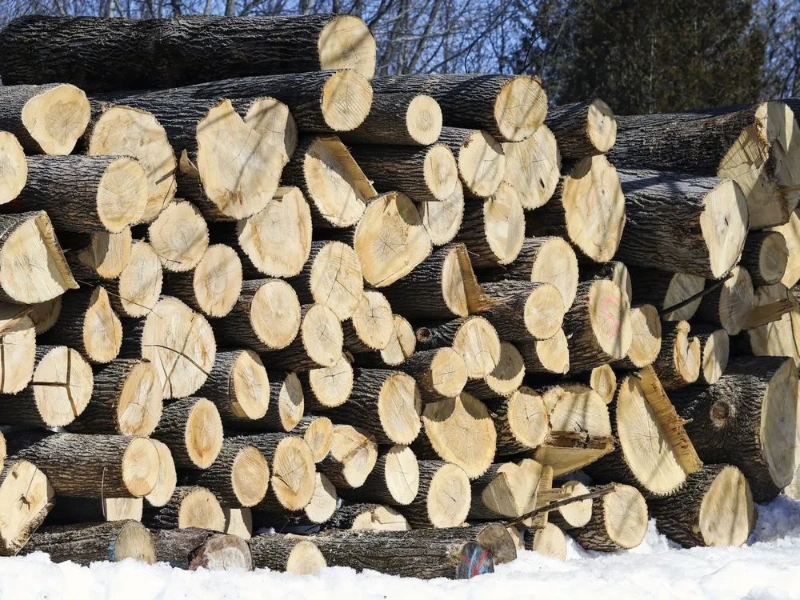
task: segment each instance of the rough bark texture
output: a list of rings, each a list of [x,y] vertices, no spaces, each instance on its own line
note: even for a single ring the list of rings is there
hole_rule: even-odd
[[[55,527],[44,529],[34,534],[24,549],[26,554],[40,551],[48,554],[53,562],[71,561],[84,566],[99,561],[116,561],[131,557],[139,561],[151,564],[155,561],[155,549],[146,529],[137,521],[119,521],[99,524],[90,524]],[[127,531],[136,531],[136,543],[132,544],[124,539]],[[118,547],[124,543],[125,548]]]
[[[632,305],[652,304],[661,312],[664,320],[670,321],[689,320],[696,314],[701,302],[700,297],[683,307],[664,314],[664,310],[676,305],[702,291],[706,283],[705,279],[699,276],[674,273],[660,270],[650,265],[646,268],[628,267],[632,286]]]
[[[157,562],[165,562],[174,567],[191,570],[195,570],[201,567],[210,570],[220,570],[239,569],[247,571],[252,570],[252,560],[247,542],[237,536],[222,534],[208,530],[195,528],[176,530],[159,530],[152,533]]]
[[[751,277],[754,287],[772,285],[780,282],[784,276],[789,258],[789,252],[787,246],[787,241],[779,231],[755,231],[748,234],[742,253],[740,264],[747,270]]]
[[[594,100],[553,107],[549,108],[544,124],[550,128],[558,143],[558,150],[563,160],[578,160],[588,155],[607,153],[614,144],[616,136],[616,120],[608,107],[603,101]],[[606,117],[600,121],[600,114],[594,111],[600,111]],[[600,131],[599,128],[608,128]]]
[[[701,366],[701,350],[700,345],[691,334],[689,323],[681,322],[665,322],[662,331],[662,348],[653,364],[657,376],[665,390],[672,390],[692,384],[697,380]]]
[[[437,103],[429,97],[413,93],[387,93],[374,95],[369,114],[363,123],[354,130],[341,135],[343,141],[349,144],[377,144],[389,146],[424,146],[435,142],[441,132],[442,120],[441,110]]]
[[[185,509],[184,502],[192,500],[192,494],[199,492],[208,492],[204,488],[196,486],[177,486],[169,501],[164,506],[158,507],[147,506],[143,512],[142,521],[146,526],[152,529],[182,529],[181,519],[182,513]],[[219,522],[220,533],[224,527],[224,518],[221,508],[211,494],[212,506],[204,507],[206,513],[205,520],[215,520]],[[211,526],[210,521],[206,523],[210,530]]]
[[[190,422],[198,406],[208,404],[206,399],[198,397],[190,397],[178,400],[171,403],[163,409],[160,421],[152,436],[163,443],[169,448],[176,466],[183,468],[204,468],[211,464],[216,456],[212,443],[211,447],[205,448],[206,438],[198,439],[195,431],[190,431],[190,426],[196,427],[201,422]],[[213,438],[221,443],[222,439],[222,423],[217,412],[216,419],[212,417],[202,422],[203,433],[210,433]],[[198,460],[205,460],[208,464],[197,465]],[[208,452],[214,456],[199,456]],[[209,405],[215,409],[214,405]]]

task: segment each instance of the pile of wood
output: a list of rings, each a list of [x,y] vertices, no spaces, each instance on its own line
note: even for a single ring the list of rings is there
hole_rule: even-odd
[[[797,364],[800,359],[800,131],[789,105],[779,102],[682,114],[618,117],[600,100],[548,109],[545,91],[534,77],[495,75],[414,75],[374,78],[376,43],[364,23],[352,16],[151,19],[17,18],[0,35],[0,239],[0,421],[4,434],[0,488],[0,555],[47,551],[55,561],[139,560],[195,568],[265,567],[306,574],[331,564],[419,577],[470,577],[513,559],[521,547],[565,558],[567,533],[586,550],[611,551],[639,546],[652,516],[661,532],[684,546],[744,544],[755,522],[754,502],[768,501],[790,484],[800,459]]]

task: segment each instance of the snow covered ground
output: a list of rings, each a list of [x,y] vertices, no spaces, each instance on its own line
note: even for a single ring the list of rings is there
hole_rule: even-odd
[[[800,597],[800,502],[783,497],[759,509],[759,517],[755,532],[745,548],[680,550],[656,532],[652,522],[645,543],[634,551],[609,555],[586,553],[571,542],[566,563],[524,551],[514,563],[500,566],[495,573],[467,581],[424,581],[391,577],[371,572],[356,574],[352,569],[332,568],[313,576],[300,577],[264,571],[252,572],[186,572],[163,565],[148,566],[128,561],[119,564],[97,563],[88,568],[69,563],[54,565],[44,554],[0,559],[0,599],[22,600],[46,598],[135,600],[278,599],[404,599],[421,600],[430,598],[494,600],[540,598],[548,600],[645,599],[679,598],[683,600],[718,599],[780,600]]]

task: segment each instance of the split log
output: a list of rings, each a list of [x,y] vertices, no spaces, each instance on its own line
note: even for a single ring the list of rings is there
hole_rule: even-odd
[[[507,142],[502,145],[506,160],[504,180],[518,191],[521,204],[527,210],[538,208],[547,203],[554,193],[560,177],[561,159],[556,140],[551,130],[546,126],[540,126],[535,132],[524,140],[513,142]]]
[[[303,439],[311,450],[314,462],[319,463],[328,455],[332,443],[334,426],[329,418],[310,415],[300,420],[293,431],[297,435],[302,435]]]
[[[61,296],[58,296],[52,300],[32,305],[27,315],[33,323],[34,329],[37,335],[45,333],[54,326],[60,316],[61,304]],[[27,308],[16,305],[11,305],[26,312]]]
[[[531,459],[524,459],[518,463],[511,462],[492,464],[484,474],[471,482],[472,501],[469,516],[470,520],[494,520],[502,518],[516,518],[533,511],[536,507],[536,497],[543,466]]]
[[[175,529],[198,528],[221,532],[224,528],[224,516],[221,508],[213,493],[205,488],[197,486],[178,486],[175,490],[169,502],[162,507],[146,507],[141,521],[147,526],[154,529]]]
[[[629,270],[626,264],[617,260],[604,263],[594,263],[581,265],[579,272],[581,282],[604,280],[609,280],[616,284],[623,292],[631,303],[633,294],[632,282]]]
[[[463,524],[467,517],[471,502],[471,492],[469,478],[463,469],[455,464],[440,461],[424,460],[418,462],[419,478],[418,493],[410,503],[399,509],[414,529],[440,528],[457,527]]]
[[[148,183],[147,200],[145,210],[140,218],[142,223],[148,223],[155,219],[162,210],[171,203],[177,191],[176,172],[178,165],[175,154],[164,129],[155,116],[146,111],[124,106],[111,106],[104,108],[91,127],[88,133],[87,153],[91,156],[129,156],[137,160],[145,170]]]
[[[49,483],[46,475],[33,463],[23,460],[14,460],[6,463],[0,475],[0,505],[3,506],[4,517],[0,524],[0,555],[13,556],[25,547],[31,537],[44,520],[54,505],[54,491]]]
[[[441,132],[443,121],[442,111],[437,101],[430,96],[423,94],[401,92],[374,94],[367,118],[355,129],[340,135],[346,144],[377,144],[389,146],[428,146],[436,142]]]
[[[142,498],[80,498],[60,497],[50,513],[46,519],[45,526],[60,525],[68,525],[86,523],[96,523],[131,520],[141,522],[143,511],[144,502]]]
[[[160,259],[150,244],[144,241],[137,240],[133,242],[128,263],[122,270],[116,282],[108,282],[107,286],[110,292],[110,300],[115,311],[124,317],[139,318],[148,316],[160,298],[163,285],[163,270]]]
[[[78,289],[78,285],[72,275],[54,232],[52,224],[46,212],[40,211],[10,215],[0,215],[0,296],[0,300],[20,304],[34,304],[48,301],[63,294],[69,289]]]
[[[118,278],[130,260],[133,239],[130,228],[126,227],[120,233],[112,233],[105,231],[96,231],[89,234],[76,234],[72,236],[63,232],[59,232],[59,240],[63,248],[69,246],[72,251],[65,251],[65,255],[73,274],[77,279],[90,280],[99,278],[108,280]],[[80,241],[75,240],[76,236]]]
[[[199,486],[209,489],[222,507],[252,507],[262,501],[267,493],[270,473],[266,458],[256,447],[241,443],[235,438],[229,438],[223,441],[220,451],[213,463],[203,470],[193,469],[185,474],[185,482]]]
[[[70,432],[81,433],[101,433],[127,435],[149,436],[154,430],[161,419],[163,398],[154,365],[148,361],[133,359],[117,359],[95,371],[93,388],[91,398],[85,409],[77,419],[67,427]]]
[[[343,503],[324,524],[324,529],[374,531],[407,531],[411,529],[405,517],[394,509],[390,507],[378,504],[362,503]]]
[[[613,147],[616,140],[617,130],[617,124],[615,116],[611,108],[600,99],[549,108],[544,124],[551,129],[558,143],[558,148],[562,158],[569,160],[579,160],[586,156],[606,153]]]
[[[649,507],[660,533],[684,547],[707,546],[743,546],[755,527],[756,513],[748,482],[740,470],[731,465],[710,465],[698,472],[688,476],[685,486],[672,497],[650,501]]]
[[[224,350],[217,354],[213,367],[205,384],[197,392],[200,397],[206,398],[215,404],[224,424],[236,428],[263,417],[268,410],[269,396],[265,394],[270,385],[270,380],[261,360],[256,353],[250,350]]]
[[[252,516],[252,511],[248,508],[223,508],[223,513],[225,517],[225,526],[224,533],[229,535],[238,537],[242,540],[249,540],[252,536],[253,527]],[[249,547],[248,549],[248,557],[249,555]]]
[[[378,190],[402,192],[415,201],[420,202],[430,202],[443,201],[454,193],[459,182],[459,168],[451,149],[443,143],[424,147],[359,145],[350,147],[350,154]]]
[[[747,270],[742,267],[735,267],[731,272],[730,278],[722,285],[707,294],[702,299],[695,318],[699,321],[722,326],[731,335],[735,335],[745,328],[751,312],[755,305],[754,292],[751,278]]]
[[[364,280],[375,287],[381,288],[389,285],[406,276],[429,256],[432,250],[430,239],[422,224],[419,214],[415,206],[408,197],[398,192],[390,192],[373,199],[364,212],[363,216],[356,226],[353,238],[353,246],[361,264]]]
[[[155,549],[148,530],[138,521],[117,521],[98,524],[86,524],[44,528],[34,534],[24,548],[24,553],[43,552],[49,555],[51,561],[59,563],[69,561],[88,567],[92,563],[100,561],[116,562],[131,559],[148,564],[153,564],[156,559]]]
[[[383,293],[373,290],[367,290],[362,294],[357,307],[350,319],[342,324],[344,337],[344,346],[350,353],[368,353],[385,349],[392,339],[394,325],[391,305]]]
[[[455,317],[468,317],[470,309],[481,304],[482,296],[481,288],[473,271],[467,248],[464,244],[448,244],[435,250],[413,270],[390,286],[381,289],[393,307],[401,311],[407,318],[418,318],[449,319]]]
[[[523,207],[517,191],[508,183],[502,182],[495,192],[487,198],[478,198],[468,195],[466,199],[465,210],[460,230],[455,239],[465,244],[469,250],[472,264],[478,268],[489,268],[509,264],[516,259],[524,240],[525,232]]]
[[[575,301],[569,311],[564,315],[563,329],[568,341],[570,369],[576,371],[589,370],[602,364],[615,361],[624,358],[629,351],[632,341],[632,330],[630,320],[630,304],[624,292],[613,282],[604,280],[579,284]]]
[[[542,528],[529,528],[525,530],[524,536],[524,544],[525,548],[536,552],[540,554],[561,560],[566,560],[567,548],[567,544],[566,537],[559,527],[551,523],[546,523]]]
[[[67,84],[40,85],[29,85],[5,86],[0,93],[3,107],[0,117],[0,130],[13,133],[28,154],[69,155],[87,127],[90,117],[90,105],[84,92],[75,86]]]
[[[347,401],[353,388],[354,370],[347,358],[343,354],[333,366],[313,369],[299,374],[301,384],[304,397],[309,406],[309,410],[315,412],[322,411],[339,406]]]
[[[631,345],[625,358],[615,364],[616,367],[626,369],[639,369],[654,363],[662,350],[662,325],[657,309],[652,305],[646,304],[630,309],[630,321],[632,334]]]
[[[73,422],[86,409],[93,391],[94,379],[90,365],[82,358],[78,352],[65,346],[52,346],[38,345],[35,351],[35,367],[30,385],[15,394],[3,394],[0,403],[0,423],[19,426],[42,427],[63,427]]]
[[[202,568],[212,571],[243,570],[252,571],[252,561],[249,548],[246,541],[234,535],[226,535],[199,528],[160,530],[152,533],[156,562],[165,562],[174,567],[191,570]]]
[[[352,489],[361,487],[373,469],[377,461],[378,447],[373,436],[349,425],[334,425],[330,453],[319,463],[318,470],[322,473],[338,488],[348,488]]]
[[[549,339],[556,335],[561,330],[565,314],[562,298],[556,287],[549,284],[509,280],[495,283],[485,284],[483,290],[487,296],[484,304],[488,307],[479,313],[492,324],[501,339],[513,342],[518,341]]]
[[[496,457],[502,457],[530,453],[544,442],[550,430],[550,421],[549,414],[542,395],[530,388],[524,386],[506,398],[487,400],[487,404],[496,429]]]
[[[634,374],[622,380],[616,399],[609,406],[612,416],[611,422],[613,435],[619,442],[614,451],[586,468],[596,482],[617,482],[633,485],[645,490],[652,496],[669,496],[679,490],[686,480],[686,474],[680,463],[679,451],[671,443],[666,432],[667,424],[661,422],[647,399],[641,382]]]
[[[560,507],[548,513],[549,519],[552,524],[557,526],[566,531],[571,531],[586,526],[591,519],[593,504],[596,501],[590,498],[585,500],[570,503]],[[577,481],[567,481],[560,488],[561,493],[567,498],[573,498],[578,496],[582,496],[590,492],[589,488]]]
[[[33,462],[45,475],[58,496],[99,498],[110,497],[142,497],[150,493],[156,484],[159,468],[159,456],[156,446],[148,438],[110,435],[52,434],[48,435],[42,432],[33,432],[29,435],[18,434],[8,440],[10,455]]]
[[[203,257],[208,247],[209,241],[208,228],[205,220],[198,209],[189,202],[183,201],[175,201],[165,208],[149,226],[148,231],[148,238],[153,249],[161,261],[162,266],[166,271],[185,272],[194,269]]]
[[[701,342],[697,337],[689,337],[691,329],[690,324],[685,321],[664,323],[662,349],[653,364],[655,372],[665,390],[673,390],[691,384],[698,380],[701,364]]]
[[[158,476],[154,487],[144,498],[150,506],[160,507],[165,505],[171,498],[177,485],[177,474],[175,464],[171,452],[167,446],[158,440],[151,439],[151,441],[156,448],[158,454],[159,460]]]
[[[648,514],[647,505],[640,492],[633,487],[625,485],[616,485],[611,493],[605,495],[593,504],[591,518],[585,527],[572,531],[572,536],[584,549],[605,552],[634,548],[641,544],[646,534],[648,523]]]
[[[350,318],[357,309],[363,293],[363,285],[362,270],[359,258],[353,248],[344,243],[335,241],[311,242],[309,259],[298,276],[290,279],[290,283],[297,293],[299,301],[303,304],[317,303],[325,306],[332,310],[340,321]]]
[[[796,210],[791,213],[788,221],[781,225],[775,227],[771,230],[783,234],[786,243],[787,257],[787,261],[781,281],[786,287],[793,287],[800,279],[800,215]]]
[[[8,86],[18,82],[38,83],[69,82],[91,91],[158,87],[163,88],[219,78],[221,73],[239,77],[299,72],[335,68],[352,68],[369,78],[375,74],[375,41],[364,22],[356,16],[310,15],[299,16],[241,17],[225,19],[206,16],[179,19],[143,21],[120,19],[109,22],[99,20],[60,17],[27,17],[15,20],[13,27],[7,28],[0,40],[4,57],[0,72]],[[17,51],[30,38],[46,38],[36,53]],[[73,48],[73,52],[63,53],[64,46]]]
[[[715,384],[726,370],[730,353],[730,346],[729,335],[725,330],[711,326],[696,325],[692,327],[692,335],[700,341],[701,352],[700,356],[701,364],[698,378],[698,382],[710,385]]]
[[[0,304],[0,394],[17,394],[26,388],[32,379],[36,362],[36,332],[34,322],[31,317],[34,311],[20,305]]]
[[[581,159],[559,183],[550,201],[540,208],[526,215],[526,236],[562,236],[573,244],[587,257],[596,262],[605,262],[611,259],[617,251],[626,221],[626,204],[616,169],[602,154]]]
[[[547,109],[546,95],[538,78],[522,75],[515,76],[501,75],[426,75],[419,74],[384,77],[373,80],[373,87],[377,93],[421,93],[430,95],[440,104],[445,125],[483,129],[503,140],[516,141],[524,140],[535,132],[543,122]]]
[[[371,502],[393,506],[405,506],[411,503],[417,496],[419,488],[419,468],[416,456],[412,450],[406,446],[395,445],[388,448],[384,447],[380,450],[377,460],[373,469],[366,479],[363,485],[355,490],[342,489],[341,493],[352,500]]]
[[[169,447],[175,463],[178,467],[207,469],[215,461],[222,447],[223,439],[223,427],[219,413],[215,405],[205,398],[190,397],[175,401],[164,408],[157,428],[153,431],[152,436]]]
[[[362,218],[368,201],[377,194],[374,188],[341,140],[332,136],[324,137],[303,137],[298,140],[298,146],[293,157],[285,167],[281,176],[283,185],[294,186],[299,188],[309,203],[314,228],[326,229],[335,228],[345,228],[353,226]]]
[[[670,397],[681,418],[692,420],[684,425],[701,459],[707,463],[733,464],[741,469],[750,484],[756,502],[765,502],[777,496],[784,487],[790,483],[798,462],[796,447],[797,425],[797,370],[792,359],[776,357],[734,357],[729,363],[727,372],[712,386],[694,386],[671,392]]]
[[[40,339],[41,343],[48,344],[60,343],[75,349],[88,361],[95,364],[102,364],[111,362],[119,355],[122,343],[123,332],[120,320],[112,307],[108,292],[101,285],[91,291],[71,291],[62,296],[59,320],[51,330]]]
[[[294,575],[308,575],[316,573],[327,566],[326,561],[313,541],[300,536],[275,534],[260,534],[248,540],[255,568],[267,568],[273,571],[290,573]]]
[[[343,346],[343,334],[341,324],[333,310],[321,304],[303,305],[301,310],[302,320],[299,334],[289,345],[282,349],[270,351],[266,358],[270,368],[281,369],[289,371],[302,371],[324,367],[333,367],[342,356]]]
[[[439,140],[440,143],[448,147],[455,156],[461,181],[466,188],[464,192],[469,192],[477,196],[487,198],[494,194],[502,183],[506,167],[502,145],[488,133],[482,130],[457,128],[453,127],[443,127]]]
[[[625,199],[626,221],[616,256],[626,263],[646,268],[655,263],[667,271],[693,274],[714,279],[724,276],[738,261],[743,249],[748,225],[747,203],[741,189],[731,179],[691,176],[683,173],[619,170],[618,174]],[[663,217],[669,213],[669,220]]]
[[[383,363],[390,367],[401,365],[409,357],[415,352],[417,342],[415,332],[409,321],[399,314],[393,314],[394,326],[394,331],[389,343],[385,349],[380,351],[380,358]]]
[[[661,114],[619,117],[616,144],[609,154],[610,159],[621,168],[654,169],[709,175],[733,179],[741,188],[746,197],[751,229],[758,229],[785,223],[797,202],[798,192],[786,192],[797,184],[796,176],[788,165],[791,161],[787,140],[794,125],[792,112],[781,102],[766,102],[760,104],[716,110],[714,115],[695,113]]]
[[[417,395],[426,403],[454,397],[462,392],[467,382],[467,367],[461,355],[450,347],[444,347],[438,349],[416,352],[398,368],[413,377],[418,387]]]
[[[509,397],[521,387],[525,374],[525,366],[523,357],[517,348],[509,342],[501,342],[501,350],[498,364],[493,371],[481,380],[470,380],[463,389],[481,400],[499,397]]]
[[[775,284],[781,282],[786,273],[789,256],[789,252],[786,239],[780,231],[759,231],[748,234],[742,253],[741,264],[750,274],[755,287]]]
[[[428,404],[424,407],[422,417],[424,432],[420,436],[418,446],[424,459],[437,457],[460,466],[470,478],[480,477],[489,468],[495,455],[497,434],[488,409],[483,403],[463,391],[459,396]]]
[[[28,160],[28,174],[25,186],[13,202],[3,205],[5,212],[19,212],[35,210],[46,210],[54,226],[60,230],[78,232],[106,231],[118,233],[139,220],[146,206],[148,187],[146,174],[139,162],[128,157],[70,156],[30,156]]]
[[[468,377],[472,379],[480,379],[491,373],[497,366],[500,356],[500,340],[495,329],[485,318],[478,316],[471,316],[463,319],[456,319],[440,324],[421,327],[415,332],[416,340],[422,350],[446,347],[451,347],[462,356],[466,364]]]
[[[194,309],[212,317],[223,317],[231,311],[240,295],[243,277],[241,262],[235,250],[223,244],[216,244],[208,247],[200,261],[191,272],[173,273],[166,278],[164,290],[165,294],[177,297]]]
[[[454,238],[461,226],[464,210],[464,191],[460,180],[455,187],[453,193],[444,200],[433,202],[422,202],[417,205],[424,226],[434,246],[441,246],[450,243]]]
[[[662,313],[662,318],[667,321],[678,321],[691,319],[696,313],[703,298],[698,297],[690,303],[669,312],[663,312],[701,293],[705,289],[706,280],[700,276],[662,271],[649,266],[646,268],[629,267],[629,271],[632,284],[632,301],[633,305],[652,304]]]

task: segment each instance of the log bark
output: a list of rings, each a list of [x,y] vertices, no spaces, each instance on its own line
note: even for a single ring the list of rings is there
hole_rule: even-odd
[[[270,380],[262,362],[256,353],[251,350],[223,350],[217,354],[213,367],[205,384],[197,392],[200,397],[206,398],[215,404],[224,425],[235,428],[246,426],[252,421],[262,418],[268,411],[270,397],[264,393],[270,385]]]
[[[323,529],[372,531],[407,531],[411,529],[404,516],[391,507],[370,503],[351,503],[345,502],[340,505],[330,518],[323,525]]]
[[[754,291],[751,278],[747,270],[742,267],[735,267],[731,272],[730,278],[726,280],[724,284],[703,296],[696,317],[698,321],[721,326],[731,335],[736,335],[746,327],[748,318],[755,305]]]
[[[440,143],[447,146],[456,158],[460,178],[465,187],[465,192],[469,192],[479,197],[488,198],[497,191],[503,179],[505,168],[505,158],[502,147],[490,134],[482,130],[451,127],[443,127],[439,140]]]
[[[540,126],[530,137],[521,141],[503,143],[503,149],[506,159],[504,181],[516,189],[523,207],[527,210],[539,208],[548,202],[554,193],[560,178],[561,160],[555,136],[547,126]]]
[[[175,529],[198,528],[222,532],[224,528],[225,521],[222,509],[213,493],[205,488],[197,486],[178,486],[175,490],[169,502],[161,507],[146,507],[141,521],[147,526],[154,529]]]
[[[349,425],[334,425],[330,453],[318,465],[318,470],[324,474],[338,488],[347,488],[354,489],[362,486],[376,464],[378,451],[378,446],[373,435]]]
[[[516,259],[524,240],[525,231],[523,206],[517,191],[510,184],[503,182],[489,198],[478,198],[468,195],[466,199],[465,210],[460,230],[455,239],[465,244],[470,252],[472,264],[477,268],[489,268],[509,264]]]
[[[54,490],[50,485],[46,476],[35,464],[25,460],[13,460],[6,463],[0,475],[0,503],[3,507],[5,517],[0,525],[0,556],[13,556],[25,547],[31,536],[43,522],[54,505]]]
[[[109,298],[113,308],[120,316],[132,318],[140,318],[148,316],[155,306],[160,298],[163,286],[163,270],[160,259],[150,244],[141,240],[136,240],[132,245],[129,260],[119,275],[118,280],[107,282],[105,287],[109,290]]]
[[[702,357],[700,340],[695,337],[690,337],[691,329],[690,324],[685,321],[665,323],[663,337],[662,349],[653,364],[657,376],[666,390],[672,390],[694,383],[699,377]]]
[[[205,398],[189,397],[174,402],[165,407],[158,425],[151,435],[169,447],[176,465],[183,468],[197,468],[204,469],[210,467],[217,457],[221,449],[223,441],[223,427],[219,413],[215,405]]]
[[[545,123],[552,131],[558,143],[558,147],[562,158],[566,160],[579,160],[586,156],[606,153],[613,147],[616,140],[617,124],[615,116],[611,108],[603,101],[599,99],[549,108]]]
[[[259,568],[267,568],[274,571],[291,573],[295,575],[306,575],[315,573],[327,566],[325,559],[311,539],[293,535],[269,534],[261,534],[254,537],[249,541],[254,567]]]
[[[648,519],[647,505],[641,494],[634,487],[623,485],[616,485],[615,490],[593,503],[591,518],[586,526],[573,532],[572,536],[584,549],[605,552],[634,548],[641,544],[646,534]]]
[[[84,566],[99,561],[117,562],[129,558],[148,564],[153,564],[156,559],[155,549],[149,533],[143,525],[136,521],[118,521],[99,524],[87,524],[45,528],[33,535],[24,549],[25,554],[36,552],[45,552],[53,562],[62,562],[71,561]]]
[[[740,263],[749,273],[755,287],[777,284],[782,281],[786,274],[789,252],[786,239],[780,231],[759,231],[748,234],[743,250]]]
[[[682,307],[668,312],[664,312],[703,291],[706,283],[705,279],[700,276],[662,271],[651,267],[641,268],[631,266],[628,270],[630,274],[630,280],[632,284],[632,305],[653,304],[660,312],[664,320],[673,321],[690,320],[696,313],[702,300],[702,296]]]
[[[523,386],[507,398],[497,398],[487,400],[487,404],[497,432],[496,457],[507,457],[531,452],[544,442],[550,430],[550,419],[543,395],[528,387]]]
[[[419,489],[419,468],[416,456],[409,447],[397,445],[388,448],[384,446],[380,450],[375,466],[365,481],[363,485],[355,490],[342,489],[341,494],[354,501],[370,502],[392,506],[405,506],[411,503],[417,496]]]
[[[471,502],[471,493],[469,479],[464,471],[457,465],[439,461],[422,460],[418,462],[419,478],[418,492],[413,501],[399,509],[406,518],[413,529],[444,528],[461,526],[466,520]]]
[[[374,144],[386,146],[427,146],[435,143],[441,132],[443,121],[442,110],[438,103],[430,95],[400,92],[375,94],[367,117],[356,129],[342,134],[343,142],[350,144]]]
[[[466,364],[468,377],[472,379],[480,379],[491,373],[497,366],[500,356],[500,340],[494,327],[484,318],[480,316],[472,316],[465,318],[455,319],[418,328],[415,335],[420,350],[427,350],[445,347],[451,347],[462,356]]]
[[[253,567],[249,546],[246,541],[237,536],[221,534],[208,530],[196,528],[174,530],[158,530],[152,534],[155,551],[155,562],[164,562],[173,567],[191,570],[202,568],[212,571],[241,570],[251,571]]]
[[[550,339],[561,330],[564,319],[565,311],[560,293],[555,286],[540,283],[517,281],[506,281],[483,285],[483,289],[487,297],[484,304],[489,307],[479,313],[490,322],[501,339],[513,342],[518,341]]]

